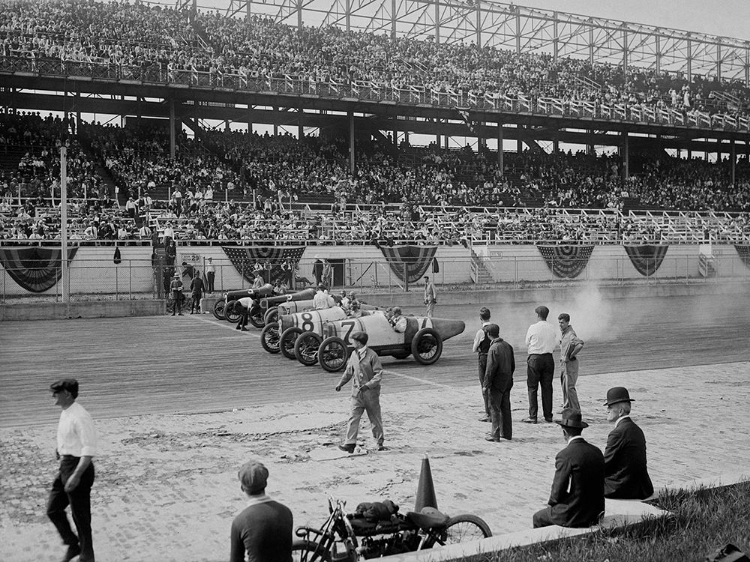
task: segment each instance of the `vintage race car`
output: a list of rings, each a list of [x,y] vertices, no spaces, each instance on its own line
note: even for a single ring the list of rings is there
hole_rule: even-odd
[[[300,301],[312,300],[315,295],[316,290],[312,288],[282,295],[269,296],[260,300],[260,307],[267,311],[282,303],[286,303]]]
[[[324,369],[331,372],[341,371],[346,365],[349,354],[353,347],[350,337],[353,332],[364,331],[369,335],[367,346],[379,355],[392,356],[401,360],[412,354],[416,361],[424,365],[434,364],[440,357],[443,349],[443,341],[462,333],[465,328],[465,322],[457,320],[423,317],[407,317],[407,326],[404,333],[396,332],[382,312],[376,312],[360,317],[328,322],[323,326],[322,334],[307,332],[300,334],[295,343],[295,357],[304,365],[313,365],[319,360]]]
[[[315,309],[314,300],[310,299],[311,300],[294,300],[280,303],[276,306],[272,306],[265,312],[264,319],[266,325],[272,322],[278,322],[278,315],[291,314]],[[337,305],[341,302],[341,297],[337,295],[331,295]],[[376,307],[365,305],[360,305],[364,309],[375,309]]]
[[[230,322],[237,322],[239,319],[239,315],[230,310],[228,315],[226,314],[227,310],[227,304],[245,297],[250,297],[255,299],[267,296],[273,293],[273,286],[270,284],[266,284],[257,289],[248,289],[236,290],[224,292],[222,298],[216,301],[213,309],[213,313],[216,318],[222,320],[227,320]]]
[[[298,313],[281,315],[278,322],[271,322],[264,327],[261,333],[261,346],[270,353],[282,353],[286,358],[295,359],[294,348],[295,341],[299,335],[305,332],[310,332],[321,335],[323,327],[326,322],[347,319],[347,314],[339,305],[330,308],[321,310],[310,310]]]

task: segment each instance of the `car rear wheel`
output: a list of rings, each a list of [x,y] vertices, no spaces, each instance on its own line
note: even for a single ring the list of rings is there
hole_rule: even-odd
[[[264,327],[261,333],[261,347],[268,352],[274,354],[279,353],[279,340],[278,323],[270,323]]]
[[[437,331],[431,328],[425,328],[417,332],[412,342],[411,349],[416,361],[424,365],[430,365],[434,363],[440,358],[443,348],[443,341]]]
[[[402,360],[408,358],[411,353],[410,351],[399,351],[391,354],[395,359]]]
[[[264,319],[265,324],[278,321],[278,307],[272,307],[265,312]]]
[[[279,347],[282,355],[287,358],[292,360],[296,359],[295,350],[295,344],[297,339],[302,332],[301,328],[295,327],[290,327],[282,332],[279,341]]]
[[[298,336],[294,346],[295,356],[303,365],[310,366],[314,365],[318,360],[318,352],[322,339],[319,335],[313,332],[304,332]]]
[[[259,309],[255,314],[249,315],[248,319],[251,324],[256,328],[260,329],[264,327],[265,323],[263,319],[263,314]]]
[[[222,299],[216,301],[213,308],[213,314],[217,319],[221,320],[225,320],[224,311],[226,302]]]
[[[231,323],[236,323],[239,321],[241,314],[237,310],[237,301],[230,301],[226,303],[224,311],[224,315],[226,320]]]
[[[337,372],[343,370],[347,363],[348,355],[348,350],[345,341],[335,335],[324,340],[320,345],[318,353],[318,358],[323,369],[329,372]]]

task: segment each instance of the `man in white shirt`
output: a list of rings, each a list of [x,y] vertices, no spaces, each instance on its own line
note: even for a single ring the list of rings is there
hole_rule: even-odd
[[[92,460],[97,451],[97,441],[95,428],[91,416],[81,405],[76,403],[79,385],[75,379],[62,379],[49,386],[57,406],[62,408],[57,434],[57,453],[60,459],[60,467],[59,472],[52,485],[47,504],[47,515],[57,529],[63,541],[68,547],[62,562],[67,562],[80,555],[80,562],[94,562],[91,523],[90,494],[95,478],[94,466]],[[78,534],[73,533],[65,511],[67,506],[71,507],[71,512]]]
[[[327,292],[327,288],[322,284],[318,286],[318,290],[315,295],[313,299],[313,305],[316,310],[322,310],[330,308],[335,305],[335,301]]]
[[[525,340],[528,348],[527,369],[527,383],[529,403],[529,417],[521,421],[528,423],[537,423],[538,409],[538,400],[537,395],[539,386],[541,385],[543,415],[546,422],[553,422],[553,416],[552,410],[553,396],[554,360],[552,354],[558,342],[558,334],[556,329],[546,321],[550,310],[545,306],[540,306],[535,309],[537,317],[537,322],[529,327]]]

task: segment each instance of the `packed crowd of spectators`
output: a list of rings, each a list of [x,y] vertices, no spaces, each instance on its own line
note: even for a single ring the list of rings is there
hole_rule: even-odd
[[[357,31],[346,31],[338,27],[295,27],[255,15],[243,19],[222,15],[219,11],[194,13],[165,7],[123,2],[67,2],[63,0],[15,0],[0,13],[0,56],[100,64],[155,69],[154,77],[165,82],[181,71],[209,73],[212,84],[218,84],[229,74],[244,80],[292,77],[312,86],[326,82],[371,84],[377,87],[400,88],[414,87],[441,92],[463,92],[481,96],[485,94],[518,97],[592,101],[602,104],[624,103],[633,106],[670,107],[685,112],[697,110],[744,114],[750,91],[742,83],[695,77],[689,82],[685,76],[636,67],[591,62],[586,58],[554,57],[546,53],[529,53],[457,43],[445,43]],[[725,100],[712,99],[717,91],[736,96],[741,103],[727,105]]]
[[[0,151],[21,150],[16,170],[0,169],[0,193],[5,237],[55,236],[54,224],[59,214],[59,146],[67,145],[68,193],[74,204],[75,231],[84,236],[96,224],[96,237],[144,238],[138,231],[141,221],[158,216],[184,225],[182,238],[230,240],[385,241],[409,240],[462,244],[492,232],[503,239],[578,241],[600,236],[607,240],[656,239],[669,235],[652,224],[649,228],[595,216],[555,214],[555,221],[543,214],[561,209],[622,209],[626,200],[635,208],[698,211],[750,211],[750,165],[744,155],[736,165],[734,186],[729,161],[713,163],[700,159],[685,160],[663,154],[633,154],[630,179],[623,180],[620,160],[614,156],[533,151],[505,154],[503,171],[497,167],[497,155],[485,150],[443,150],[434,145],[418,148],[403,144],[398,152],[386,151],[376,144],[358,151],[356,172],[350,173],[343,147],[324,138],[220,131],[204,131],[197,140],[178,134],[176,159],[168,158],[169,134],[165,128],[149,122],[126,127],[81,123],[35,113],[0,113]],[[301,196],[331,202],[330,211],[313,217],[290,209]],[[103,164],[124,196],[115,203],[95,169]],[[489,209],[530,207],[528,211],[493,218],[471,207]],[[214,202],[217,189],[230,196],[237,202]],[[107,210],[90,215],[92,206]],[[151,199],[160,189],[164,198]]]

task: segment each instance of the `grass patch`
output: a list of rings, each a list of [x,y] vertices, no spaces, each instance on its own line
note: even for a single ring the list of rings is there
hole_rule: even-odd
[[[592,534],[577,538],[568,538],[549,543],[506,550],[496,553],[462,559],[466,562],[581,562],[587,561],[604,562],[704,562],[707,556],[728,543],[732,543],[745,553],[750,555],[750,481],[734,485],[717,488],[700,488],[667,493],[651,503],[659,508],[672,512],[670,516],[659,518],[646,518],[639,524],[617,529],[603,529]]]

